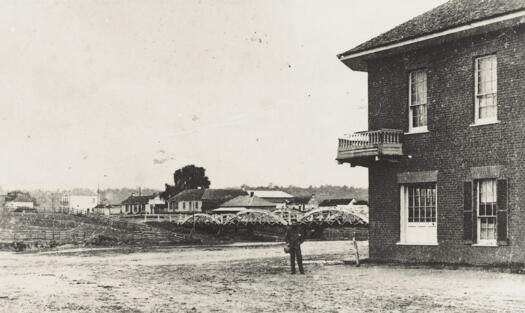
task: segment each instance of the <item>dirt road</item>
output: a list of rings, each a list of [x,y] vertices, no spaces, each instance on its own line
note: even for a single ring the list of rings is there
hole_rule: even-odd
[[[365,265],[359,268],[352,266],[335,264],[350,256],[350,242],[306,242],[303,247],[307,274],[290,276],[287,257],[280,246],[174,248],[145,251],[134,251],[103,249],[96,251],[79,250],[66,253],[28,254],[0,253],[0,312],[386,312],[519,312],[525,310],[525,275],[483,271],[478,269],[439,269],[378,265]],[[361,250],[366,257],[366,246],[361,245]]]

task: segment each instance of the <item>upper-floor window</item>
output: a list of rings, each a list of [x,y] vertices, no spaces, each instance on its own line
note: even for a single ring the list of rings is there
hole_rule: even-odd
[[[495,55],[491,55],[478,58],[475,61],[475,123],[493,122],[497,120],[497,60]]]
[[[427,131],[427,74],[426,70],[418,70],[416,71],[410,72],[409,77],[409,132],[416,131]]]

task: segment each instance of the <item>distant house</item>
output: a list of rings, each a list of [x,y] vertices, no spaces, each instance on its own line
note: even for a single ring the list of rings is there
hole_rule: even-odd
[[[334,199],[326,199],[322,200],[319,204],[319,207],[329,207],[346,206],[356,202],[356,200],[352,198],[338,198]]]
[[[265,200],[276,204],[277,208],[281,208],[286,206],[286,203],[288,203],[294,200],[294,196],[290,194],[283,191],[277,190],[248,190],[248,194],[252,194],[257,197],[261,198]]]
[[[165,200],[161,198],[159,194],[156,194],[154,197],[149,199],[147,204],[145,208],[145,213],[148,214],[155,214],[164,213],[166,209],[167,205]]]
[[[5,201],[4,207],[6,211],[16,211],[22,209],[34,209],[34,200],[29,193],[20,191],[11,191],[13,192],[8,192],[4,199]]]
[[[85,214],[94,213],[93,210],[98,204],[98,195],[76,195],[66,194],[61,197],[59,207],[60,212],[74,214]]]
[[[252,194],[246,195],[242,195],[234,198],[221,204],[217,209],[212,210],[212,212],[217,213],[237,213],[249,209],[275,210],[277,206],[277,204],[264,199],[260,198]]]
[[[205,189],[188,189],[190,190],[185,190],[172,197],[168,200],[168,212],[173,213],[201,212],[203,204],[202,199]]]
[[[238,189],[188,189],[190,190],[185,190],[172,197],[168,201],[168,212],[175,213],[209,212],[219,207],[223,203],[236,197],[242,195],[248,195],[245,191]]]
[[[133,194],[131,195],[121,203],[122,209],[123,214],[153,214],[164,213],[166,209],[166,202],[161,198],[159,194],[155,193],[150,195],[137,195]]]
[[[313,209],[315,209],[319,207],[319,202],[316,197],[313,195],[312,196],[300,197],[294,197],[291,201],[287,202],[285,208],[290,209],[297,210],[303,212],[309,211]]]
[[[149,201],[157,196],[156,194],[148,195],[137,195],[133,194],[120,203],[124,209],[124,214],[146,214],[146,207],[149,206]]]

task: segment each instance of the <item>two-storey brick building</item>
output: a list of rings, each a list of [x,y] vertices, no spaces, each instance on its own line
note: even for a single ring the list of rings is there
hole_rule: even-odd
[[[338,56],[351,70],[368,72],[368,131],[348,135],[340,140],[336,159],[341,163],[369,167],[370,240],[370,257],[375,260],[396,260],[406,262],[441,262],[478,264],[497,263],[525,263],[525,0],[452,0]]]

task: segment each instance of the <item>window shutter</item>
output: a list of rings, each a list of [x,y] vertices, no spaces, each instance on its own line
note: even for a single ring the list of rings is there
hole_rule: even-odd
[[[464,182],[464,218],[463,239],[465,240],[465,244],[472,244],[475,237],[473,237],[475,223],[473,219],[474,218],[472,200],[472,182]]]
[[[507,180],[498,180],[497,183],[497,233],[498,245],[508,245],[508,185]]]

